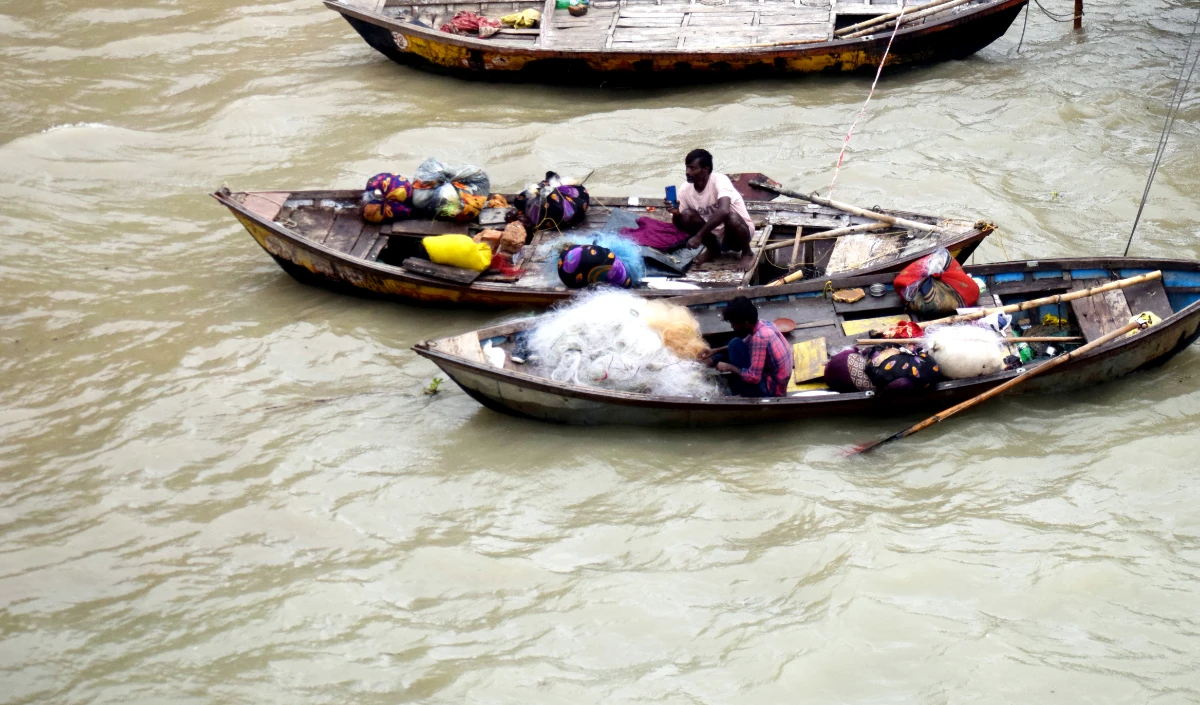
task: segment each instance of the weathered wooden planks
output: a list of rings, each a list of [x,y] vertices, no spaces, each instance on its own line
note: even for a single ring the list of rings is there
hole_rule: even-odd
[[[293,230],[308,239],[318,243],[323,243],[335,219],[335,212],[330,209],[324,209],[304,207],[292,211],[291,220],[297,225]]]
[[[471,284],[480,276],[481,272],[457,267],[442,265],[418,258],[407,258],[402,263],[402,267],[419,274],[446,280],[461,284]]]
[[[257,192],[245,194],[242,204],[249,211],[268,221],[273,221],[282,209],[290,193],[286,192]]]
[[[365,224],[358,211],[341,211],[337,215],[324,243],[326,246],[341,252],[349,252],[356,243]]]
[[[383,225],[380,232],[385,235],[400,234],[424,236],[447,234],[467,234],[467,225],[445,221],[427,220],[417,220],[400,220]]]
[[[1122,290],[1131,313],[1135,315],[1142,312],[1149,311],[1164,319],[1174,313],[1161,280],[1153,280],[1128,287]]]
[[[868,233],[858,233],[844,236],[838,239],[827,266],[826,273],[830,274],[857,269],[874,260],[896,255],[900,247],[897,238]]]
[[[1121,289],[1074,300],[1070,304],[1082,331],[1089,342],[1125,325],[1131,317],[1130,308]],[[1072,291],[1078,291],[1100,285],[1103,281],[1092,279],[1073,282]]]
[[[363,228],[356,242],[349,252],[351,257],[365,259],[378,240],[384,239],[379,234],[380,226],[376,224],[371,224],[367,223]]]

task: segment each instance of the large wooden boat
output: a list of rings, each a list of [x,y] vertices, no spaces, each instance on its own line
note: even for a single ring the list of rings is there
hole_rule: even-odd
[[[944,382],[918,397],[889,398],[872,392],[842,393],[799,391],[772,399],[659,397],[554,382],[528,366],[513,363],[510,353],[516,335],[538,323],[534,318],[416,345],[415,352],[433,361],[465,391],[488,408],[519,416],[571,424],[652,424],[690,426],[824,418],[834,414],[876,414],[911,413],[914,407],[947,408],[1017,376],[1024,368],[984,377]],[[1109,280],[1161,270],[1161,279],[1030,311],[1032,321],[1042,321],[1046,313],[1067,318],[1076,334],[1091,341],[1126,323],[1132,315],[1148,310],[1161,318],[1161,322],[1128,338],[1119,338],[1048,371],[1017,388],[1024,391],[1061,392],[1093,385],[1165,362],[1196,340],[1200,326],[1200,262],[1160,259],[1085,258],[1011,262],[967,267],[969,274],[985,279],[994,303],[1005,305],[1094,286]],[[780,288],[756,288],[744,293],[756,300],[761,318],[788,317],[799,323],[789,336],[793,343],[822,339],[830,355],[853,344],[856,338],[903,311],[899,297],[892,292],[848,305],[823,297],[825,282],[807,282]],[[711,345],[722,345],[731,335],[717,314],[731,296],[729,292],[705,292],[673,300],[691,307]],[[875,275],[836,281],[834,286],[866,286],[878,282],[891,284],[888,276]],[[506,352],[502,368],[488,362],[480,347],[485,342]]]
[[[899,10],[898,2],[848,2],[844,0],[729,0],[722,2],[667,0],[596,0],[582,17],[572,16],[567,9],[556,9],[554,0],[482,0],[474,2],[439,2],[435,0],[324,0],[327,7],[341,14],[370,46],[397,62],[462,76],[524,79],[555,82],[587,82],[590,77],[609,82],[678,82],[710,79],[724,76],[853,71],[878,67],[893,29],[886,21],[856,32],[852,26]],[[887,59],[889,67],[968,57],[1003,35],[1028,0],[954,0],[923,10],[928,3],[911,3]],[[542,11],[543,20],[537,29],[503,29],[489,37],[453,34],[440,30],[457,12],[468,11],[496,17],[528,9]]]
[[[472,233],[479,225],[412,219],[381,226],[363,221],[360,212],[361,191],[232,192],[224,188],[211,195],[230,210],[266,252],[288,273],[301,282],[343,292],[396,300],[488,306],[548,306],[573,294],[548,272],[544,260],[552,256],[545,244],[559,234],[540,230],[526,247],[527,256],[519,262],[525,273],[517,278],[488,272],[470,282],[447,279],[432,273],[414,256],[423,237],[436,234]],[[794,270],[811,277],[892,271],[943,246],[963,262],[994,228],[984,221],[970,221],[889,210],[879,211],[938,227],[934,233],[898,228],[832,237],[834,231],[876,222],[827,207],[792,201],[764,201],[776,194],[747,185],[762,174],[732,174],[757,226],[751,257],[721,258],[688,268],[684,275],[656,281],[663,289],[639,288],[639,293],[651,297],[679,295],[683,289],[727,289],[769,282]],[[566,232],[580,236],[601,231],[614,211],[623,210],[636,217],[669,218],[660,198],[594,197],[585,221]],[[804,239],[797,247],[793,245],[799,228]],[[799,264],[791,267],[793,251]]]

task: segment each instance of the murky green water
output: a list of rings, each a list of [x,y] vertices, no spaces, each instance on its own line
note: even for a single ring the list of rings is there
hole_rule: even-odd
[[[479,326],[495,316],[354,300],[294,284],[205,193],[214,188],[355,187],[377,170],[409,172],[426,156],[485,164],[497,188],[514,189],[548,169],[592,176],[593,192],[655,194],[680,179],[684,152],[706,145],[724,171],[758,170],[805,190],[828,184],[838,147],[869,86],[869,78],[830,78],[642,90],[492,86],[429,76],[390,64],[319,3],[85,2],[0,5],[0,441],[0,701],[11,703],[358,702],[530,703],[1013,702],[1179,703],[1200,701],[1200,440],[1200,356],[1190,349],[1164,368],[1070,396],[1001,399],[862,461],[843,460],[842,448],[899,428],[899,420],[838,421],[708,432],[557,428],[484,411],[458,390],[421,394],[436,369],[407,350],[415,341]],[[1120,253],[1140,197],[1195,9],[1181,2],[1089,0],[1083,35],[1034,12],[1019,56],[1020,25],[973,59],[894,75],[880,86],[837,184],[841,199],[995,220],[1002,227],[977,260]],[[1200,103],[1187,100],[1132,253],[1197,258]]]

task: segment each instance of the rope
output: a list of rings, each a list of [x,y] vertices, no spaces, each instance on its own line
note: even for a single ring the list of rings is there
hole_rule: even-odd
[[[1145,206],[1157,171],[1164,156],[1172,128],[1200,57],[1200,52],[1192,59],[1190,71],[1188,67],[1188,59],[1191,54],[1197,31],[1200,26],[1200,12],[1198,12],[1185,52],[1164,125],[1140,203],[1123,256],[1127,256],[1134,236]],[[1185,70],[1187,75],[1185,80],[1184,75]]]
[[[852,124],[846,136],[836,163],[827,198],[832,198],[834,188],[844,157],[845,152],[855,128],[865,111],[874,93],[891,48],[895,37],[902,24],[908,4],[907,0],[902,0],[901,12],[896,19],[894,27],[866,100]]]
[[[1039,9],[1048,17],[1052,20],[1058,22],[1073,22],[1074,20],[1082,18],[1082,14],[1078,15],[1070,14],[1065,14],[1055,13],[1048,10],[1041,4],[1039,0],[1033,0]]]
[[[1029,5],[1027,2],[1023,10],[1025,10],[1024,17],[1024,21],[1020,38],[1016,52],[1019,55],[1026,31],[1029,17]]]

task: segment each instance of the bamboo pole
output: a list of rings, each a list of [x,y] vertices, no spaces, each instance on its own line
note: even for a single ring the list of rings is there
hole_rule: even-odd
[[[835,239],[844,235],[885,229],[893,227],[885,223],[871,223],[868,224],[835,229],[800,238],[798,242],[807,242],[826,239]],[[763,249],[768,251],[781,248],[793,244],[793,241],[784,240],[782,241],[765,245]]]
[[[1162,278],[1162,271],[1155,271],[1149,273],[1115,281],[1099,286],[1084,290],[1035,299],[1020,303],[999,307],[984,309],[970,313],[920,323],[922,327],[933,325],[943,325],[976,320],[997,313],[1007,313],[1032,309],[1044,305],[1050,305],[1067,302],[1086,297],[1128,287],[1137,284]]]
[[[1134,321],[1068,353],[1058,356],[1031,368],[1011,380],[990,389],[971,399],[949,408],[889,437],[853,449],[848,455],[856,455],[864,453],[893,440],[898,440],[914,434],[959,412],[972,407],[986,400],[1002,393],[1033,377],[1041,374],[1069,361],[1077,358],[1117,338],[1139,329],[1146,328],[1146,323]]]
[[[796,234],[793,243],[793,245],[788,267],[789,271],[797,268],[797,263],[802,236],[803,228],[800,226],[796,226]]]
[[[851,39],[869,35],[884,30],[889,29],[898,23],[903,24],[934,15],[973,1],[974,0],[952,0],[933,8],[911,14],[906,13],[904,16],[896,20],[889,21],[882,25],[843,36],[841,39]]]
[[[765,286],[777,286],[794,282],[803,278],[803,269],[789,274],[783,277],[766,284]]]
[[[1005,344],[1034,343],[1048,343],[1053,342],[1068,343],[1079,342],[1085,339],[1078,337],[1032,336],[1028,337],[1002,338],[1001,342]],[[923,342],[927,339],[919,336],[918,338],[898,339],[856,339],[855,345],[897,344],[906,344],[918,342]]]
[[[825,43],[829,41],[827,38],[814,38],[798,40],[788,40],[775,42],[755,43],[730,47],[734,49],[753,48],[763,48],[800,45]]]
[[[924,4],[912,6],[905,9],[891,12],[871,18],[862,22],[839,29],[834,32],[835,37],[841,37],[841,36],[877,25],[899,17],[902,13],[906,15],[910,13],[917,12],[936,6],[950,2],[953,0],[935,0]]]
[[[776,185],[756,180],[750,182],[750,185],[765,189],[788,197],[797,198],[828,207],[834,208],[852,214],[873,219],[890,225],[929,232],[939,231],[939,227],[899,217],[888,215],[808,194],[804,194]]]

